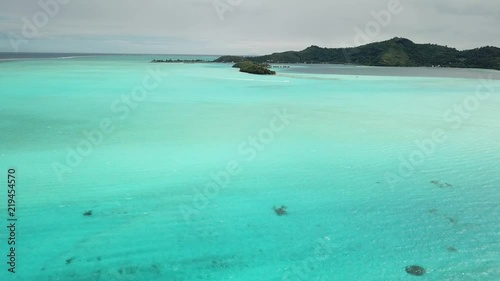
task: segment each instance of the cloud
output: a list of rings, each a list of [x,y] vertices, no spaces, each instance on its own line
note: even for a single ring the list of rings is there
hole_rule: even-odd
[[[234,54],[262,54],[285,50],[298,50],[314,44],[329,47],[352,45],[356,27],[363,29],[367,23],[373,20],[373,13],[386,8],[390,0],[317,0],[313,1],[277,0],[272,1],[256,0],[218,0],[232,8],[225,12],[222,21],[213,4],[215,0],[106,0],[71,0],[68,4],[60,6],[60,10],[40,31],[40,35],[21,47],[21,51],[49,51],[86,52],[98,50],[110,50],[114,52],[133,52]],[[496,0],[400,0],[404,9],[401,14],[393,16],[391,22],[372,40],[382,40],[397,36],[407,37],[417,42],[429,42],[443,44],[463,49],[487,45],[500,45],[500,38],[497,33],[500,27],[500,6]],[[55,0],[30,0],[22,1],[0,0],[0,20],[2,24],[0,32],[21,34],[23,26],[22,18],[32,19],[33,15],[42,10],[38,1],[46,2]],[[12,51],[6,36],[0,38],[0,51]]]

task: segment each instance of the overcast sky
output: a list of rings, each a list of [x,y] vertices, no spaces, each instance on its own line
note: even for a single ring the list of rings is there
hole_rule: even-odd
[[[465,49],[489,45],[500,46],[500,0],[312,0],[308,1],[286,0],[25,0],[21,1],[0,0],[0,52],[12,52],[16,50],[24,52],[149,53],[178,54],[263,54],[288,50],[300,50],[312,45],[327,47],[355,46],[361,43],[385,40],[394,37],[405,37],[419,43],[435,43]],[[377,23],[374,14],[383,10],[383,14],[391,13],[391,21]],[[387,6],[392,2],[400,2],[396,13],[390,11]],[[44,9],[40,3],[53,3]],[[371,28],[371,32],[365,32],[367,25]],[[366,33],[362,38],[359,32]]]

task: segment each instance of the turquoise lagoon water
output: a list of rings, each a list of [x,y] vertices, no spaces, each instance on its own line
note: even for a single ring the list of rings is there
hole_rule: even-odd
[[[500,83],[498,72],[481,70],[360,68],[353,67],[293,65],[270,78],[240,73],[226,64],[148,64],[149,60],[160,56],[71,56],[65,59],[21,59],[0,63],[0,168],[6,178],[8,167],[17,170],[16,274],[8,273],[6,227],[0,232],[1,280],[249,280],[500,280],[500,170]],[[426,269],[425,276],[409,276],[404,267],[418,264]],[[2,224],[7,224],[7,194],[3,193]],[[271,208],[286,205],[288,216],[277,216]],[[91,210],[92,216],[82,215]]]

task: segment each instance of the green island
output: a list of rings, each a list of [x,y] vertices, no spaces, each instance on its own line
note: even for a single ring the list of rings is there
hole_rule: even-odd
[[[221,56],[213,62],[228,63],[236,63],[246,61],[251,61],[257,63],[266,63],[271,64],[275,63],[290,64],[302,63],[309,64],[346,64],[370,66],[415,67],[441,67],[472,68],[491,69],[500,70],[500,48],[489,46],[468,50],[460,51],[454,48],[432,44],[417,44],[408,39],[398,37],[385,41],[372,43],[357,47],[345,48],[323,48],[316,46],[311,46],[301,51],[290,51],[261,56]]]
[[[432,44],[417,44],[406,38],[396,37],[386,41],[372,43],[357,47],[345,48],[323,48],[313,45],[301,51],[290,51],[261,56],[222,56],[212,61],[200,60],[171,60],[152,60],[151,63],[234,63],[233,68],[239,68],[241,72],[263,75],[273,75],[277,73],[269,68],[280,68],[289,66],[271,66],[271,64],[344,64],[368,66],[403,67],[438,67],[471,68],[500,70],[500,48],[489,46],[468,50],[460,51],[454,48]]]
[[[233,65],[233,68],[239,68],[241,73],[242,72],[253,74],[266,75],[274,75],[277,73],[276,72],[269,69],[272,66],[266,63],[258,63],[251,61],[241,61]]]

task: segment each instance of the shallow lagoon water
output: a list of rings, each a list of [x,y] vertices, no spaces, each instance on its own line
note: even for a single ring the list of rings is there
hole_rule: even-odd
[[[480,71],[483,79],[472,69],[466,78],[450,69],[449,77],[396,76],[385,68],[375,68],[377,75],[364,75],[335,69],[335,73],[317,73],[312,66],[293,66],[288,69],[277,69],[278,76],[254,76],[238,72],[226,64],[149,64],[150,56],[102,56],[11,61],[0,64],[0,119],[1,169],[16,168],[18,180],[17,265],[15,275],[8,273],[5,263],[0,274],[11,280],[434,280],[496,280],[500,278],[499,174],[500,154],[500,81],[486,78],[495,71]],[[78,150],[82,141],[90,140],[84,133],[100,129],[102,120],[110,120],[113,130],[80,155],[80,161],[68,162],[68,151]],[[160,83],[146,91],[144,100],[129,104],[125,115],[123,98],[131,95],[153,71]],[[226,172],[229,162],[239,170],[218,191],[204,189],[214,183],[213,176]],[[426,274],[420,277],[411,276],[404,269],[412,264],[425,267]],[[439,140],[424,154],[417,143],[429,143],[437,129],[441,132]],[[277,130],[270,124],[286,112],[292,116]],[[288,216],[276,216],[271,207],[287,205]],[[2,230],[0,250],[7,254],[6,232]],[[253,146],[250,141],[260,135],[265,141]],[[478,86],[483,98],[473,103]],[[454,112],[460,104],[465,110],[462,115]],[[401,73],[413,73],[413,69],[400,68]],[[56,170],[60,163],[70,170]],[[83,216],[90,209],[93,215]]]

